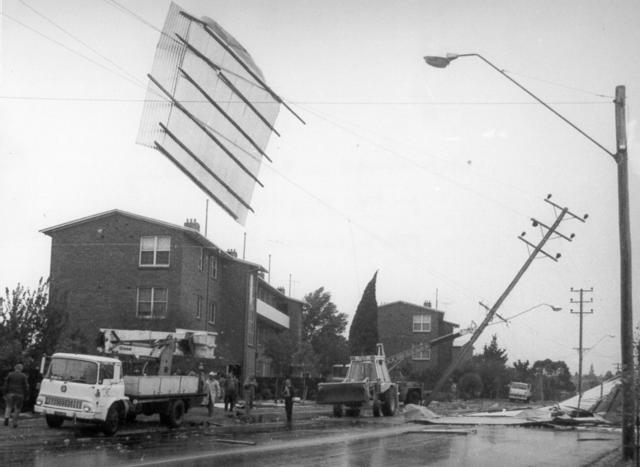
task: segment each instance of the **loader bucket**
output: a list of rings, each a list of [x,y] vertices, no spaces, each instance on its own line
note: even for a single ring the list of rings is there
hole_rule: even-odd
[[[317,404],[335,404],[364,403],[369,400],[368,388],[366,384],[362,382],[338,382],[334,383],[321,383],[318,385]]]

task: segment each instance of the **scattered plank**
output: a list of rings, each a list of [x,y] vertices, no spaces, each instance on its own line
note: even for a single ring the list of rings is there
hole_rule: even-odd
[[[251,446],[256,445],[256,442],[250,441],[239,440],[231,439],[217,438],[213,438],[212,441],[230,444],[251,445]]]

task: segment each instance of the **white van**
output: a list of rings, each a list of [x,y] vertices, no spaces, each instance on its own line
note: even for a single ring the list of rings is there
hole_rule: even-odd
[[[519,382],[511,382],[509,386],[509,397],[508,395],[510,401],[522,401],[529,402],[531,397],[531,385],[527,383]]]

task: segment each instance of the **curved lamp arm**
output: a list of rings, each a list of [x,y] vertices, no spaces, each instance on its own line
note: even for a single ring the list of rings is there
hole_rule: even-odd
[[[425,62],[431,66],[438,68],[445,68],[454,60],[461,57],[468,57],[473,56],[479,58],[491,67],[513,83],[526,93],[532,97],[538,102],[597,146],[618,161],[618,155],[609,150],[557,111],[510,76],[491,62],[481,55],[476,53],[460,54],[452,54],[448,53],[445,57],[437,56],[424,56]]]

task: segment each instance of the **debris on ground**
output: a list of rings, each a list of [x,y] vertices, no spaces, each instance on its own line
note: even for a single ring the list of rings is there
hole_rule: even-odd
[[[421,423],[433,425],[504,425],[515,426],[538,426],[561,430],[590,427],[600,427],[610,425],[619,420],[620,403],[619,405],[620,377],[607,381],[583,393],[580,399],[576,396],[561,402],[548,406],[536,408],[532,407],[508,407],[497,402],[493,402],[483,411],[470,412],[447,416],[442,416],[424,407],[412,405],[405,406],[405,418],[407,422]]]
[[[412,404],[407,404],[404,408],[404,413],[405,421],[409,421],[427,419],[433,419],[441,417],[424,406]]]

